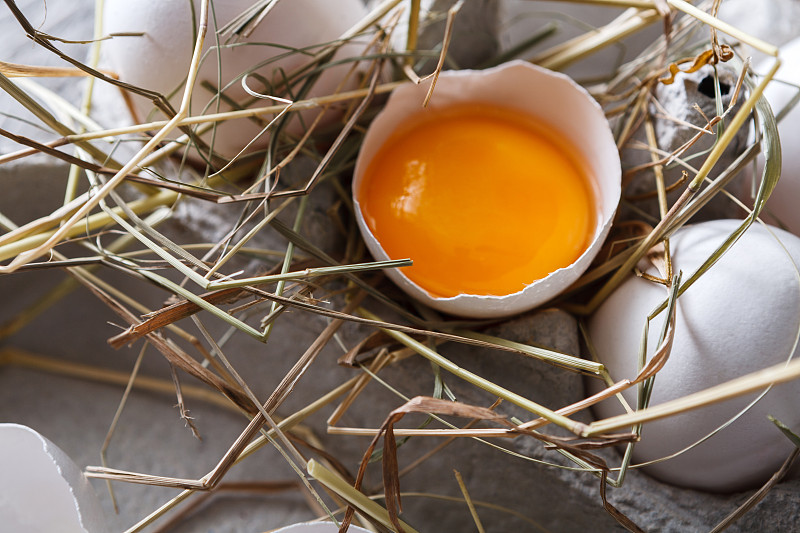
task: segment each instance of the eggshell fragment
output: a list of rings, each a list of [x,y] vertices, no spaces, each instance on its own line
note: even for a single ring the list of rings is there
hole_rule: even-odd
[[[273,531],[272,533],[337,533],[339,530],[338,526],[331,522],[307,522],[295,524]],[[356,526],[350,525],[348,531],[355,533],[369,533],[369,531],[365,529]]]
[[[598,251],[608,231],[620,197],[620,164],[618,152],[603,111],[587,92],[568,77],[522,61],[513,61],[494,68],[481,71],[464,70],[443,72],[437,82],[433,96],[428,106],[431,111],[468,103],[493,105],[533,116],[561,136],[579,152],[589,167],[589,174],[597,181],[593,184],[597,207],[597,222],[592,242],[576,261],[529,285],[521,291],[503,296],[463,294],[452,297],[434,297],[411,280],[400,270],[388,270],[389,277],[408,294],[433,308],[452,314],[475,318],[507,316],[536,307],[562,292],[586,270]],[[364,174],[372,159],[397,129],[417,114],[427,112],[422,106],[429,85],[406,84],[395,90],[384,108],[370,126],[356,163],[353,185],[355,208],[358,223],[368,248],[376,259],[385,260],[389,257],[366,224],[359,202],[358,193]],[[491,217],[487,216],[486,224],[491,224]]]
[[[21,533],[41,533],[57,531],[63,533],[92,533],[109,531],[97,497],[88,481],[80,470],[64,452],[37,432],[25,426],[16,424],[0,424],[0,468],[2,484],[0,491],[0,514],[3,530]]]
[[[800,324],[800,284],[795,263],[800,264],[800,238],[779,229],[753,225],[721,259],[678,299],[674,342],[669,360],[656,375],[650,405],[658,405],[779,363],[792,356]],[[766,396],[732,424],[694,448],[674,458],[645,467],[646,472],[663,481],[685,487],[718,492],[726,492],[755,487],[774,473],[794,447],[766,417],[771,414],[795,430],[800,429],[800,380],[773,387]],[[646,317],[668,296],[664,287],[632,275],[604,303],[589,321],[589,332],[600,359],[614,380],[633,379],[638,373],[638,351]],[[754,400],[755,394],[644,424],[641,442],[635,445],[633,458],[636,463],[656,460],[676,453],[719,428]],[[742,222],[737,220],[716,220],[684,228],[670,239],[673,264],[687,279]],[[608,399],[596,405],[596,413],[603,418],[624,413],[617,399]],[[647,355],[653,356],[664,319],[663,311],[650,325]],[[630,405],[636,407],[636,388],[623,393]],[[589,383],[595,393],[601,389],[596,379]]]
[[[781,224],[794,234],[800,235],[800,211],[798,207],[800,200],[800,105],[795,105],[778,125],[782,153],[781,176],[767,203],[763,216],[768,222]],[[798,95],[800,82],[800,37],[780,48],[780,57],[783,63],[774,80],[765,88],[764,95],[776,115]],[[756,72],[766,72],[773,60],[771,59],[756,68]]]
[[[251,0],[215,0],[209,14],[209,24],[204,47],[206,56],[201,65],[193,93],[192,114],[199,114],[210,101],[209,113],[217,112],[216,102],[212,102],[213,94],[199,85],[205,80],[215,87],[224,87],[234,82],[225,94],[236,100],[250,98],[241,87],[238,76],[273,58],[277,59],[254,71],[269,80],[276,81],[307,63],[320,49],[319,45],[334,41],[366,14],[365,6],[358,0],[295,0],[278,2],[257,26],[250,36],[228,42],[230,34],[214,34],[254,4]],[[118,73],[122,81],[168,95],[179,89],[169,100],[177,110],[183,94],[182,84],[188,73],[194,45],[196,19],[200,13],[200,1],[194,0],[194,16],[190,1],[168,0],[107,0],[104,10],[104,31],[108,34],[132,33],[141,35],[118,36],[103,43],[103,52],[110,68]],[[215,150],[227,156],[233,156],[260,132],[260,127],[247,121],[236,121],[235,125],[222,125],[215,139]],[[352,66],[345,64],[324,70],[308,96],[333,94]],[[364,45],[345,44],[338,53],[337,59],[361,54]],[[136,96],[134,100],[143,120],[154,106],[149,100]],[[353,75],[341,90],[354,89],[359,79]],[[247,83],[255,90],[260,90],[260,84],[254,76]],[[305,113],[305,121],[312,120],[318,110]],[[302,131],[300,122],[295,120],[293,124],[295,134]],[[231,109],[223,101],[220,112]],[[261,100],[259,105],[270,105],[275,102]],[[269,137],[265,135],[260,141],[262,146]]]

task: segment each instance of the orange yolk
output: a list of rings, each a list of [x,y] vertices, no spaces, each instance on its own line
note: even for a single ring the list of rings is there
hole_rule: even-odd
[[[365,172],[358,196],[365,222],[391,259],[411,258],[414,265],[403,270],[407,277],[435,297],[452,297],[460,294],[505,295],[521,291],[524,287],[562,267],[569,266],[587,249],[595,229],[597,211],[591,186],[578,152],[534,119],[515,112],[472,104],[426,113],[426,118],[403,127],[378,151]]]

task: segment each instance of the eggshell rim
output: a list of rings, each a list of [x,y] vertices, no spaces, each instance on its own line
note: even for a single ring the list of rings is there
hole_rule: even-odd
[[[338,526],[332,522],[304,522],[289,525],[273,531],[272,533],[330,533],[339,530]],[[350,525],[349,530],[355,533],[369,533],[369,531],[357,526]]]
[[[36,461],[49,460],[67,486],[81,527],[87,532],[96,533],[108,531],[108,525],[98,498],[93,488],[81,470],[67,454],[51,441],[30,427],[15,423],[0,423],[0,439],[15,441],[14,432],[26,433],[35,438],[42,447],[38,449],[30,449],[26,451],[27,459]],[[22,461],[26,460],[25,455],[17,458]]]
[[[593,241],[574,262],[551,273],[515,293],[504,295],[486,295],[462,294],[451,297],[435,297],[411,280],[399,269],[389,269],[386,274],[403,290],[416,299],[440,311],[470,318],[486,318],[507,316],[531,309],[555,297],[580,277],[597,254],[609,231],[621,194],[621,166],[615,141],[602,108],[586,90],[564,74],[554,72],[521,60],[514,60],[486,70],[462,70],[441,72],[429,108],[442,108],[458,103],[476,102],[497,105],[498,99],[463,97],[463,91],[452,89],[469,79],[469,89],[487,92],[503,83],[506,92],[517,96],[502,99],[502,107],[521,110],[537,115],[533,110],[540,106],[537,101],[544,89],[559,98],[567,94],[577,98],[585,117],[582,125],[592,127],[592,141],[602,148],[595,151],[595,156],[606,156],[598,163],[586,153],[587,147],[575,142],[576,147],[586,158],[595,175],[594,192],[598,197],[599,214]],[[409,83],[394,89],[383,109],[371,123],[356,161],[352,186],[352,193],[357,222],[368,248],[376,260],[389,260],[388,256],[367,225],[358,200],[358,191],[365,171],[374,156],[396,129],[409,121],[411,113],[422,111],[422,99],[427,91],[427,85]],[[564,133],[563,128],[549,121],[548,125]],[[532,99],[530,92],[534,86],[538,93]]]

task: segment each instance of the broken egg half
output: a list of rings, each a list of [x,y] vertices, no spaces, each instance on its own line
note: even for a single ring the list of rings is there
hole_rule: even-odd
[[[41,533],[57,531],[67,533],[96,533],[108,531],[108,526],[99,501],[92,487],[77,465],[58,447],[31,428],[19,424],[5,423],[0,425],[0,469],[2,473],[3,487],[0,491],[0,513],[3,531]]]
[[[387,271],[391,279],[412,297],[440,311],[465,317],[484,318],[507,316],[537,307],[567,289],[588,267],[607,234],[620,197],[620,160],[604,111],[585,90],[568,77],[522,61],[513,61],[485,71],[451,71],[440,74],[428,106],[422,106],[430,84],[407,84],[396,89],[369,128],[356,163],[353,186],[356,217],[369,251],[378,260],[411,258],[413,266]]]

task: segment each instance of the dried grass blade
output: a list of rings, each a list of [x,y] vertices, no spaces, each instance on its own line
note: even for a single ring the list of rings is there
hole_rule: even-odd
[[[357,357],[362,353],[367,352],[384,345],[390,340],[386,334],[380,331],[374,331],[357,343],[341,357],[337,361],[338,364],[356,369],[361,363],[356,362]]]
[[[38,31],[35,28],[25,17],[14,0],[5,0],[6,4],[26,33],[28,37],[38,44],[79,69],[82,70],[91,76],[102,80],[113,85],[140,95],[152,100],[160,108],[166,113],[171,116],[175,113],[168,101],[159,93],[122,82],[115,78],[107,75],[84,64],[63,53]]]
[[[202,490],[205,488],[202,480],[196,480],[158,476],[102,467],[87,466],[85,470],[86,477],[117,481],[122,481],[130,483],[174,488],[178,488],[194,490]]]
[[[418,458],[404,468],[403,470],[399,471],[398,476],[402,477],[416,468],[424,462],[429,459],[449,445],[455,440],[455,437],[449,437],[432,449],[427,452],[422,456]],[[480,419],[473,419],[464,425],[462,429],[466,430],[470,429],[482,420]],[[498,400],[489,408],[493,410],[500,405],[501,400]]]
[[[315,258],[328,265],[339,265],[340,263],[316,246],[306,238],[282,222],[278,219],[274,219],[271,223],[272,227],[285,238],[299,248]],[[401,306],[367,283],[357,276],[350,274],[345,274],[346,278],[354,283],[372,297],[385,304],[405,318],[417,324],[422,324],[422,321],[416,316],[410,313]]]
[[[664,418],[754,392],[759,391],[768,386],[787,382],[800,378],[800,360],[794,360],[788,363],[781,363],[746,375],[683,397],[681,398],[643,409],[630,414],[621,415],[594,422],[589,425],[583,436],[592,436],[638,424]]]
[[[769,420],[774,423],[779,430],[797,447],[800,448],[800,436],[793,432],[790,428],[774,417],[770,415],[768,415]]]
[[[629,7],[641,9],[651,9],[656,7],[662,0],[555,0],[559,2],[599,5],[614,7]]]
[[[714,56],[714,50],[710,49],[705,51],[692,58],[687,58],[671,63],[668,68],[669,73],[663,77],[659,78],[658,81],[665,85],[671,85],[675,80],[675,76],[680,72],[687,73],[691,73],[695,72],[707,64]],[[688,67],[682,70],[678,65],[689,62],[693,63]]]
[[[389,424],[385,429],[383,453],[382,456],[382,474],[386,507],[392,524],[397,528],[398,533],[405,533],[399,522],[399,513],[402,512],[402,504],[400,494],[399,475],[398,477],[399,470],[397,456],[397,444],[393,431],[393,424]]]
[[[106,468],[108,467],[107,452],[124,408],[139,372],[140,366],[146,351],[146,345],[142,347],[131,371],[122,396],[109,427],[100,451],[101,461],[101,465]],[[119,508],[116,496],[111,481],[107,480],[107,487],[109,494],[115,513],[119,513]]]
[[[192,302],[185,300],[157,310],[146,316],[146,320],[132,325],[125,331],[108,339],[108,344],[117,349],[129,344],[150,333],[200,311],[200,307]],[[223,289],[198,296],[208,303],[216,305],[232,303],[250,294],[240,289]]]
[[[339,476],[316,461],[312,459],[307,463],[307,471],[309,475],[337,494],[353,506],[357,507],[363,514],[370,517],[389,529],[393,526],[386,510],[378,504],[351,486]],[[406,533],[419,533],[405,522],[400,521],[401,526]]]
[[[459,367],[430,348],[403,333],[382,326],[382,329],[392,337],[448,371],[480,388],[523,408],[577,434],[581,434],[586,429],[586,425],[572,420],[510,391],[496,385],[473,373]],[[380,321],[379,317],[361,308],[361,314],[373,320]]]
[[[420,0],[411,0],[410,2],[408,26],[406,45],[406,52],[410,52],[409,53],[405,60],[405,65],[410,67],[414,61],[413,54],[417,48],[420,17]]]
[[[494,344],[505,347],[532,357],[567,368],[588,372],[595,374],[600,374],[604,368],[602,364],[587,360],[557,351],[516,342],[480,333],[466,330],[457,330],[456,333],[464,337],[484,341],[490,344]]]
[[[221,257],[215,263],[206,273],[204,277],[207,281],[209,279],[233,257],[259,232],[274,218],[293,202],[293,198],[288,198],[275,208],[270,209],[267,215],[259,221]],[[212,288],[214,283],[212,280],[207,288]]]
[[[125,386],[130,380],[131,374],[83,364],[68,362],[59,359],[47,357],[31,353],[21,349],[8,346],[0,349],[0,365],[11,365],[64,376],[77,379],[89,380],[112,385]],[[239,410],[235,403],[226,397],[204,387],[188,385],[183,385],[183,392],[187,397],[216,405],[223,408]],[[146,376],[139,375],[133,383],[134,387],[139,389],[157,393],[169,394],[173,392],[172,384],[167,381]]]
[[[454,474],[465,501],[478,531],[478,533],[485,533],[485,531],[476,510],[475,506],[459,471],[454,470]]]
[[[189,411],[186,407],[183,398],[182,387],[174,365],[170,365],[170,372],[176,395],[177,404],[176,405],[179,411],[180,417],[184,422],[187,427],[189,427],[194,437],[201,441],[202,439],[200,433],[193,421],[193,417],[189,416]]]
[[[612,385],[600,392],[585,399],[563,408],[556,411],[556,413],[564,415],[571,415],[612,396],[620,393],[634,384],[628,380],[623,380]],[[536,429],[550,423],[545,418],[538,418],[525,423],[518,426],[522,429]]]
[[[395,424],[407,414],[412,413],[433,413],[470,418],[476,418],[490,420],[504,420],[503,416],[490,409],[429,397],[415,397],[402,406],[394,410],[390,413],[364,454],[359,469],[354,487],[360,489],[367,465],[381,436],[385,437],[382,458],[383,479],[386,501],[386,506],[391,522],[399,533],[403,531],[397,512],[401,508],[396,444],[393,432]],[[352,516],[353,508],[349,507],[344,520],[347,524]]]
[[[75,132],[60,122],[49,112],[8,78],[0,72],[0,88],[10,95],[41,121],[59,135],[66,136],[75,134]],[[93,145],[85,141],[80,141],[75,143],[83,149],[97,161],[104,162],[109,160],[109,156]]]
[[[299,452],[292,446],[272,420],[271,415],[292,391],[297,382],[341,325],[342,321],[332,321],[297,361],[285,376],[263,405],[258,405],[254,416],[248,425],[214,468],[204,479],[204,489],[213,488],[239,459],[252,440],[266,423],[270,425],[270,429],[275,432],[288,448],[299,456]],[[251,402],[256,403],[255,397],[217,347],[218,356],[223,359],[229,370],[238,380]],[[348,305],[352,307],[357,306],[361,298],[357,297]],[[308,483],[301,471],[297,470],[303,482]],[[292,467],[296,466],[288,457],[284,456]],[[308,485],[309,490],[313,493],[313,489]]]
[[[767,75],[755,88],[736,114],[704,162],[698,173],[681,196],[650,234],[636,246],[635,251],[594,296],[582,311],[591,312],[626,278],[633,267],[657,242],[667,234],[667,230],[672,231],[676,229],[672,224],[674,218],[685,207],[689,200],[698,190],[738,130],[749,116],[754,107],[761,109],[764,89],[780,66],[780,60],[776,60]],[[757,206],[763,205],[770,193],[774,183],[764,181],[759,189],[759,193],[756,202]],[[774,156],[780,166],[780,145],[774,145],[769,148],[777,151]],[[775,166],[765,170],[765,175],[769,170],[769,177],[777,179]],[[745,221],[744,225],[749,226],[757,215],[755,210]],[[767,120],[771,114],[769,111],[766,116]]]
[[[89,75],[85,72],[76,68],[27,65],[0,61],[0,73],[10,78],[13,77],[82,77]]]
[[[375,69],[366,94],[357,108],[353,112],[327,152],[314,171],[312,175],[302,189],[275,192],[271,194],[272,197],[295,196],[307,194],[315,187],[323,173],[356,124],[359,119],[368,108],[374,96],[381,74],[381,69]]]
[[[412,399],[402,406],[393,410],[390,414],[390,418],[396,415],[403,415],[413,413],[429,413],[434,412],[441,415],[455,416],[465,418],[473,418],[485,420],[503,420],[505,417],[491,409],[438,398],[418,396]],[[393,421],[396,422],[399,418]]]
[[[86,198],[86,194],[60,207],[47,215],[32,221],[22,226],[16,226],[10,231],[0,236],[0,249],[6,244],[15,242],[32,234],[44,231],[56,225],[76,210]]]
[[[677,299],[679,294],[680,282],[680,275],[676,275],[672,281],[667,307],[667,317],[662,338],[654,354],[640,370],[632,384],[636,384],[641,383],[655,376],[660,369],[665,365],[670,354],[674,338],[675,325],[677,306]],[[642,344],[640,357],[643,359],[646,355],[646,343],[643,339]]]
[[[524,352],[513,347],[496,344],[452,334],[409,327],[398,324],[356,316],[311,304],[303,301],[285,297],[251,287],[245,289],[254,295],[280,303],[286,306],[303,309],[319,315],[377,327],[382,329],[398,331],[419,337],[430,337],[442,341],[447,341],[522,354],[524,355]],[[195,295],[191,295],[190,299],[194,300]],[[207,307],[210,310],[214,307]]]
[[[262,333],[244,322],[227,313],[213,304],[194,294],[178,284],[164,277],[145,270],[139,270],[138,273],[142,276],[147,278],[176,295],[191,302],[238,329],[259,340],[262,340]]]
[[[43,244],[55,234],[55,230],[31,234],[14,242],[0,246],[0,261],[13,257],[24,252],[29,251]],[[172,203],[177,198],[177,194],[171,191],[163,191],[149,197],[128,203],[128,207],[137,213],[149,212],[159,207]],[[65,233],[65,238],[73,238],[107,225],[114,220],[106,212],[90,214],[82,223],[71,226]],[[124,212],[119,208],[112,208],[114,214],[121,216]]]
[[[616,508],[607,499],[606,492],[607,478],[608,474],[606,470],[602,474],[600,484],[600,495],[605,509],[617,522],[631,532],[636,533],[647,533],[642,529],[623,513]]]
[[[675,230],[672,228],[679,228],[684,225],[721,190],[731,182],[757,155],[761,149],[761,142],[757,142],[749,147],[724,171],[719,174],[708,187],[704,188],[683,211],[675,217],[672,223],[666,232],[668,236]],[[772,168],[772,164],[768,159],[766,166]],[[671,186],[666,189],[666,192],[671,192]]]
[[[781,65],[780,59],[776,59],[768,72],[760,83],[753,88],[751,93],[728,125],[723,133],[717,141],[693,180],[690,185],[690,188],[699,188],[700,184],[708,175],[723,153],[744,123],[748,120],[753,109],[762,98],[763,92],[767,85],[773,78],[775,74]]]
[[[278,427],[283,430],[288,431],[310,416],[346,393],[354,384],[357,378],[353,378],[285,419],[278,423]],[[161,506],[152,513],[130,528],[126,533],[137,533],[163,516],[168,512],[201,489],[187,489]],[[274,434],[273,430],[268,430],[247,446],[236,459],[235,464],[240,462],[268,443],[268,438]]]
[[[98,165],[60,151],[50,146],[26,137],[9,132],[0,128],[0,135],[10,139],[19,144],[33,148],[37,152],[44,153],[83,169],[103,174],[115,174],[117,170]],[[154,185],[164,188],[169,188],[175,190],[184,191],[187,187],[170,186],[169,184],[145,178],[135,175],[128,175],[125,179],[134,183]],[[189,189],[188,194],[198,194],[195,190]],[[146,191],[152,192],[152,188]],[[111,160],[108,164],[114,163]]]
[[[256,117],[278,113],[287,106],[282,104],[278,105],[259,107],[253,107],[241,110],[192,116],[188,116],[176,123],[180,127],[196,125],[211,127],[212,123]],[[148,132],[162,128],[170,123],[168,120],[149,122],[123,127],[69,135],[55,141],[61,144],[72,143],[108,137],[117,137],[122,135]],[[317,108],[327,104],[341,102],[364,97],[369,93],[369,89],[358,89],[327,96],[323,96],[296,101],[292,107],[294,111]],[[389,92],[406,82],[392,82],[378,85],[373,92],[377,95]],[[146,166],[154,162],[148,158],[141,166]],[[198,128],[197,133],[199,134],[205,131]],[[6,162],[4,155],[0,162]]]
[[[115,190],[111,188],[109,195],[131,223],[129,223],[109,208],[104,199],[99,202],[100,207],[122,226],[134,237],[145,245],[154,253],[160,256],[178,270],[194,281],[196,280],[201,287],[205,286],[205,279],[201,277],[192,269],[180,262],[181,259],[189,265],[193,265],[195,269],[207,270],[207,265],[188,251],[163,235],[147,222],[139,217],[120,196]],[[171,252],[180,259],[175,259],[167,251]]]
[[[11,261],[9,265],[0,266],[0,273],[5,272],[10,273],[15,271],[17,267],[21,266],[49,252],[94,208],[147,156],[177,125],[178,121],[187,116],[191,92],[199,65],[205,33],[207,28],[208,6],[208,0],[204,0],[201,4],[201,14],[198,32],[181,107],[177,114],[131,159],[123,166],[117,174],[95,192],[94,196],[81,207],[71,218],[40,245],[33,249],[21,253]],[[6,0],[21,23],[24,18],[12,0]],[[4,76],[0,75],[0,82],[9,81]],[[47,42],[48,47],[54,48]]]
[[[729,527],[759,503],[768,493],[773,487],[783,479],[790,470],[792,465],[800,453],[800,448],[795,448],[779,469],[767,482],[738,508],[719,523],[710,533],[720,533]]]
[[[742,31],[735,27],[703,11],[683,0],[666,0],[671,6],[697,19],[711,27],[728,34],[736,39],[741,41],[766,54],[774,57],[778,57],[778,48]]]
[[[63,117],[62,120],[70,119],[83,128],[93,131],[100,130],[104,128],[89,116],[89,111],[77,108],[75,105],[57,93],[45,87],[38,82],[26,78],[16,79],[15,83],[23,90],[45,102],[60,115]],[[109,157],[104,161],[110,166],[114,166],[119,167],[119,163]],[[89,83],[93,82],[94,78],[89,77],[87,81]],[[113,142],[111,138],[105,138],[104,141],[109,142]]]
[[[254,414],[257,410],[244,393],[229,384],[196,361],[177,345],[157,333],[148,333],[146,338],[169,362],[222,393],[248,413]],[[136,317],[123,306],[104,291],[81,276],[74,273],[79,282],[83,284],[104,303],[122,318],[132,324],[137,322]]]
[[[439,59],[431,77],[431,82],[423,103],[423,107],[427,107],[434,92],[437,81],[445,62],[447,51],[449,47],[452,34],[452,28],[457,14],[460,10],[465,0],[459,0],[448,9],[445,26],[445,30]]]
[[[221,289],[251,286],[281,281],[300,280],[323,276],[349,274],[361,272],[408,266],[412,264],[410,259],[379,261],[366,263],[310,268],[299,271],[242,279],[217,281],[209,282],[207,289]]]
[[[607,25],[595,31],[585,34],[545,52],[534,58],[532,62],[553,70],[561,70],[572,63],[630,35],[655,22],[661,18],[661,14],[656,9],[634,10],[625,13]]]

